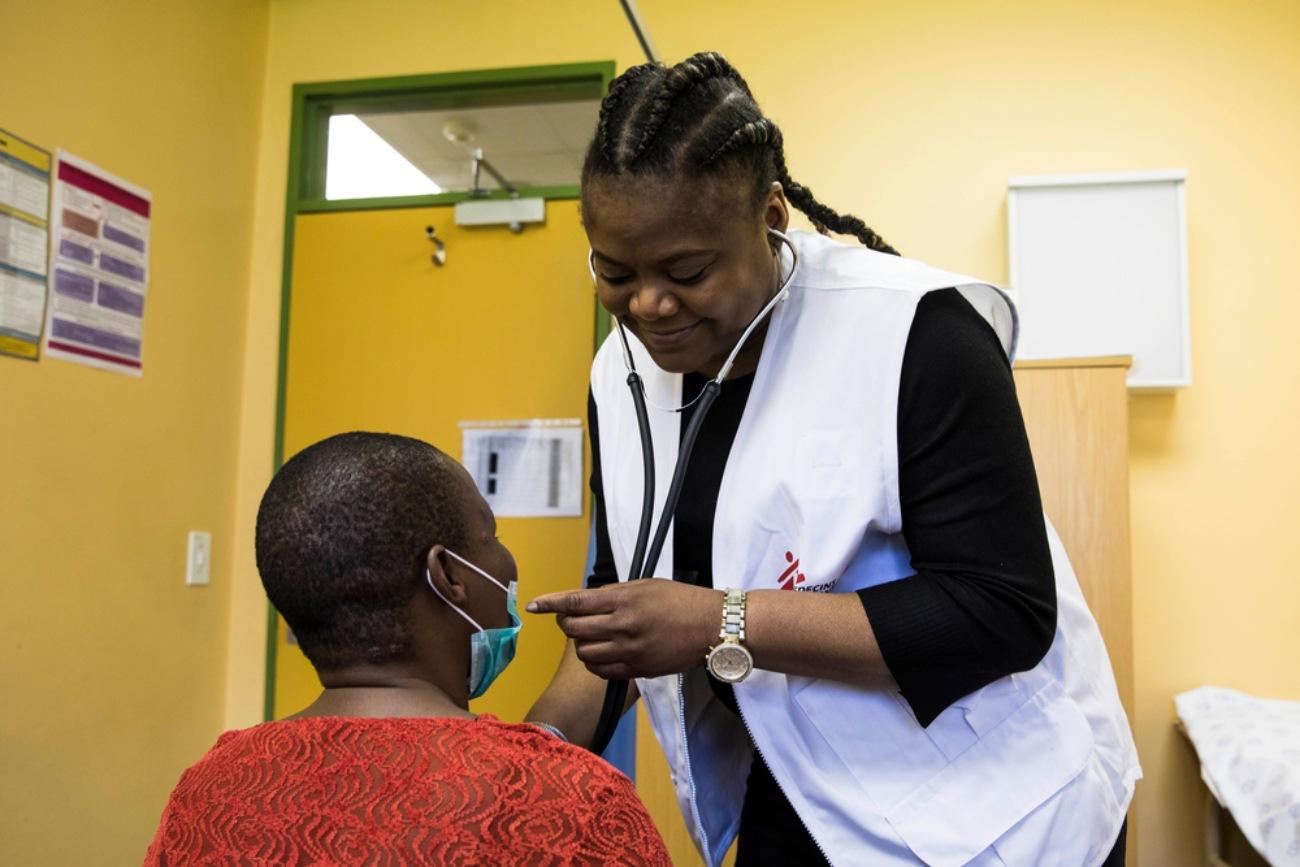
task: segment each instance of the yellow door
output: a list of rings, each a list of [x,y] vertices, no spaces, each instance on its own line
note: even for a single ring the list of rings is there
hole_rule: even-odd
[[[576,201],[550,201],[545,224],[530,225],[517,236],[504,227],[461,228],[454,225],[451,207],[318,213],[296,218],[284,433],[285,458],[328,435],[351,430],[392,432],[423,439],[460,459],[460,420],[585,417],[594,323],[594,293],[585,263],[587,248]],[[590,517],[500,519],[500,537],[518,560],[521,603],[540,593],[577,587],[582,581]],[[563,648],[563,635],[549,623],[539,620],[525,624],[517,660],[473,710],[519,721],[554,672]],[[280,620],[275,671],[275,716],[282,717],[304,707],[319,693],[320,685],[300,649],[288,643]],[[436,268],[424,229],[431,224],[446,244],[447,264]]]

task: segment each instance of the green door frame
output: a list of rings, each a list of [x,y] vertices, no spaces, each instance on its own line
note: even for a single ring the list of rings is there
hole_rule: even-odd
[[[292,90],[291,124],[284,229],[273,468],[276,472],[283,465],[289,333],[295,225],[299,214],[451,205],[472,198],[467,192],[362,199],[326,200],[324,194],[328,126],[330,115],[363,111],[413,111],[566,101],[602,98],[617,69],[614,61],[594,62],[296,84]],[[278,613],[268,601],[264,703],[264,720],[273,719],[278,642]],[[521,187],[518,195],[558,200],[578,199],[579,185]],[[610,331],[609,317],[594,302],[595,348],[599,346]],[[506,198],[504,190],[489,192],[489,198]]]

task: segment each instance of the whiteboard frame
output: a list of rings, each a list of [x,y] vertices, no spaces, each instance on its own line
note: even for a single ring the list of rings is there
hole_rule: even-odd
[[[1156,170],[1012,176],[1008,183],[1008,257],[1009,285],[1013,292],[1017,292],[1019,280],[1017,255],[1018,249],[1016,210],[1017,191],[1024,189],[1078,186],[1108,186],[1144,183],[1176,183],[1178,219],[1178,277],[1181,301],[1182,363],[1183,376],[1134,382],[1133,373],[1129,374],[1128,385],[1131,390],[1152,391],[1168,391],[1192,385],[1192,363],[1190,337],[1190,301],[1186,203],[1186,182],[1189,172],[1185,169]]]

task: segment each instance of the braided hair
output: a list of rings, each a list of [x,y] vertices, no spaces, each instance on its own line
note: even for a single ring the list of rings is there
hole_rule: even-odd
[[[582,175],[584,191],[591,177],[630,174],[718,174],[737,166],[753,178],[753,207],[760,207],[774,181],[780,182],[790,203],[807,216],[818,231],[852,235],[870,249],[895,255],[899,253],[858,217],[837,212],[816,199],[811,189],[792,180],[787,167],[780,128],[762,113],[742,76],[722,55],[702,51],[671,67],[652,62],[632,67],[614,80],[602,104],[596,132],[586,154]]]

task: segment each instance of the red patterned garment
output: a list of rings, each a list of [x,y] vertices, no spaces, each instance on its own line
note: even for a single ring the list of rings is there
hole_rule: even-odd
[[[317,717],[274,722],[221,735],[214,747],[183,775],[169,799],[145,865],[539,865],[671,865],[660,836],[628,779],[601,759],[527,725],[507,724],[486,715],[478,719]]]

